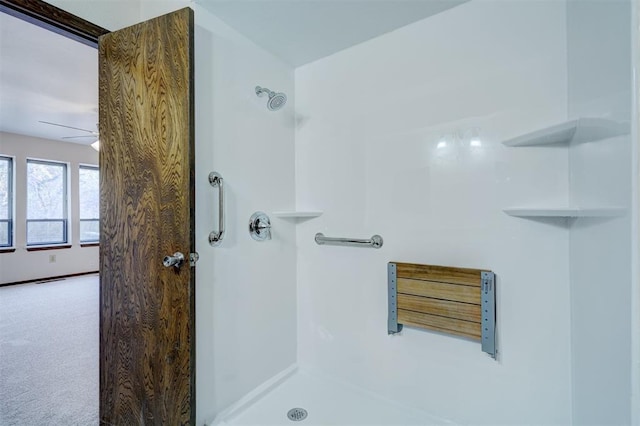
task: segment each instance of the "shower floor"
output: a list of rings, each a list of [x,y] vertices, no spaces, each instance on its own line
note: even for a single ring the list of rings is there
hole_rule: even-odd
[[[306,371],[297,371],[267,393],[249,405],[226,416],[214,424],[219,425],[238,425],[253,426],[280,425],[321,426],[339,425],[343,426],[358,425],[366,426],[381,425],[451,425],[455,423],[431,416],[421,411],[405,407],[389,400],[356,387],[348,383],[328,378]],[[291,408],[303,408],[309,413],[305,420],[298,421],[288,420],[287,413]]]

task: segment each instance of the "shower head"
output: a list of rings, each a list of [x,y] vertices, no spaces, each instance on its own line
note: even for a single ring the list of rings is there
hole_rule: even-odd
[[[276,111],[280,109],[286,104],[287,98],[285,94],[283,93],[277,93],[274,95],[269,97],[268,104],[267,102],[268,109],[272,111]]]
[[[255,89],[257,96],[261,97],[265,94],[267,94],[269,98],[267,104],[268,109],[272,111],[276,111],[280,109],[285,105],[287,100],[287,96],[283,93],[277,93],[265,88],[259,87],[261,86],[256,86],[256,89]]]

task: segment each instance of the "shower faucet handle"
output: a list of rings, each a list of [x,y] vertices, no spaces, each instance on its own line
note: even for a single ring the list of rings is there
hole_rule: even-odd
[[[256,212],[250,217],[249,228],[249,232],[252,238],[257,241],[263,241],[271,239],[271,226],[270,219],[265,213],[261,212]]]

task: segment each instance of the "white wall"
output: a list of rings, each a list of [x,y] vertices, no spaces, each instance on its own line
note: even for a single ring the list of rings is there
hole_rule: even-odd
[[[19,281],[82,272],[98,270],[98,247],[80,248],[78,239],[79,229],[77,200],[72,199],[70,215],[72,220],[71,234],[73,247],[69,249],[50,251],[25,252],[25,225],[19,222],[16,223],[16,252],[12,254],[0,254],[0,283]],[[20,136],[6,133],[0,133],[0,153],[18,156],[23,159],[28,156],[64,161],[71,161],[71,189],[77,191],[78,174],[77,163],[98,164],[98,153],[90,147]],[[140,2],[131,0],[95,0],[91,1],[65,0],[47,0],[51,4],[108,29],[114,30],[140,21]],[[26,188],[26,175],[20,166],[17,170],[17,193]],[[56,263],[49,263],[49,254],[56,254]],[[24,206],[19,203],[16,207],[18,216]],[[8,151],[15,152],[19,154],[12,154]]]
[[[97,271],[99,266],[98,247],[80,247],[79,234],[79,203],[78,199],[79,171],[79,164],[98,165],[98,153],[89,146],[35,138],[10,133],[0,132],[0,154],[14,157],[15,185],[16,198],[14,224],[14,244],[16,251],[12,253],[0,253],[0,284],[79,273]],[[70,236],[71,248],[54,250],[26,252],[26,197],[27,187],[26,164],[27,158],[33,158],[58,161],[68,163],[70,208],[69,212]],[[56,255],[56,263],[50,263],[49,255]]]
[[[625,207],[627,211],[623,217],[610,219],[594,218],[577,218],[571,225],[570,242],[573,396],[573,413],[575,425],[629,424],[631,420],[631,238],[631,217],[632,163],[630,135],[605,140],[575,145],[570,148],[570,193],[572,204],[585,206],[604,205]],[[631,118],[631,18],[630,1],[595,0],[587,2],[568,2],[568,96],[569,118],[601,117],[629,123]]]
[[[515,2],[473,1],[296,70],[296,194],[299,207],[324,209],[324,215],[298,226],[298,361],[445,418],[469,424],[570,424],[571,420],[570,332],[568,251],[569,233],[563,220],[534,221],[509,217],[500,210],[508,206],[568,201],[568,154],[566,149],[504,148],[501,140],[567,119],[566,33],[565,2]],[[492,269],[498,276],[498,362],[482,353],[479,343],[405,327],[401,336],[387,337],[387,299],[386,262],[398,261]],[[384,247],[379,250],[318,246],[312,240],[317,231],[329,236],[368,237],[377,232],[384,237]],[[474,131],[482,141],[482,147],[469,147]],[[441,139],[446,140],[446,147],[436,148]]]

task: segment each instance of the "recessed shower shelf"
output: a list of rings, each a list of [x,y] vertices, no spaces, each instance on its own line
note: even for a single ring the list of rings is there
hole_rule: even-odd
[[[626,210],[621,207],[609,207],[591,208],[569,207],[546,208],[528,207],[516,207],[502,210],[507,214],[516,217],[549,217],[566,218],[589,217],[613,217],[622,216]]]
[[[297,219],[310,218],[320,217],[323,213],[322,211],[274,211],[273,216],[281,218],[292,218]]]
[[[629,133],[629,127],[628,123],[622,123],[606,119],[598,118],[580,118],[561,123],[539,130],[535,131],[504,141],[504,145],[512,147],[537,146],[557,144],[583,143],[606,139],[617,136],[623,135]]]

